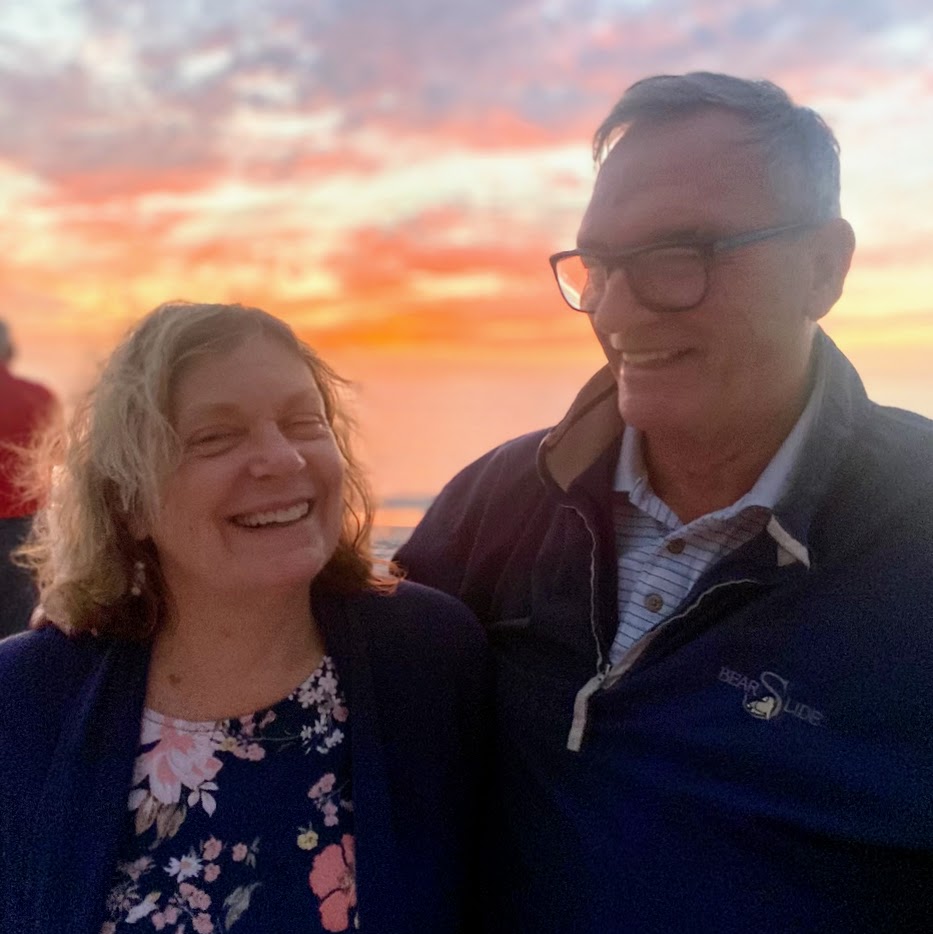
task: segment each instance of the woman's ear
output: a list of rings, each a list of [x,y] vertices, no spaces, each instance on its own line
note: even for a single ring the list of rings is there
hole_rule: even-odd
[[[834,218],[820,226],[811,236],[811,251],[810,262],[811,274],[808,307],[810,319],[815,321],[825,316],[840,298],[855,248],[855,235],[849,223],[841,218]]]

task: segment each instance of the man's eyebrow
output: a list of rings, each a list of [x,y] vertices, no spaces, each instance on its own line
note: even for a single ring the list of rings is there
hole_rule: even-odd
[[[656,233],[649,239],[644,239],[621,248],[608,248],[605,242],[590,241],[585,239],[577,241],[577,249],[583,252],[591,252],[595,254],[604,254],[623,253],[658,246],[673,244],[688,244],[708,242],[718,239],[719,235],[714,233],[708,229],[703,229],[695,226],[687,228],[676,228]]]

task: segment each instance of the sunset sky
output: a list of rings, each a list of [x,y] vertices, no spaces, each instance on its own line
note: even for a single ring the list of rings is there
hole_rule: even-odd
[[[829,120],[842,146],[844,209],[860,244],[844,297],[827,321],[827,330],[856,363],[876,400],[933,413],[933,4],[917,0],[458,0],[0,0],[0,309],[20,347],[19,372],[41,378],[69,401],[91,381],[96,365],[133,318],[168,298],[254,303],[284,317],[358,388],[357,408],[376,489],[382,496],[432,494],[455,470],[499,440],[554,422],[601,359],[586,319],[565,309],[554,287],[546,257],[571,246],[593,181],[591,133],[628,84],[648,74],[712,69],[774,80]]]

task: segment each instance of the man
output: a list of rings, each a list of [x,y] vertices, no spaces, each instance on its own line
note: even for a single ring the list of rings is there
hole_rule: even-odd
[[[23,629],[27,626],[35,599],[35,593],[28,573],[11,562],[10,553],[22,543],[28,533],[38,502],[24,495],[17,475],[21,465],[20,453],[58,412],[57,401],[45,387],[12,375],[9,367],[15,353],[6,324],[0,320],[0,638]]]
[[[855,244],[851,228],[840,216],[838,146],[826,124],[771,83],[700,73],[650,78],[631,86],[595,134],[599,175],[574,249],[551,258],[562,296],[588,318],[608,360],[555,429],[512,440],[468,467],[448,484],[396,558],[410,577],[460,596],[485,622],[496,653],[501,822],[489,844],[508,890],[494,910],[503,930],[535,932],[933,931],[933,422],[870,402],[854,369],[817,325],[840,296]]]

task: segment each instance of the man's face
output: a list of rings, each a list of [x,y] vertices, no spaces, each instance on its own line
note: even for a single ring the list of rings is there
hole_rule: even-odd
[[[702,303],[688,311],[649,311],[629,290],[624,271],[615,271],[597,309],[589,317],[618,380],[619,409],[623,419],[652,437],[689,435],[719,438],[754,432],[757,424],[795,411],[806,376],[815,319],[825,312],[813,303],[808,233],[760,242],[714,257],[708,291]],[[749,230],[795,223],[803,219],[781,205],[770,186],[761,150],[749,138],[749,128],[741,118],[724,111],[711,110],[658,125],[631,127],[603,163],[578,236],[578,247],[596,252],[615,252],[667,240],[719,239]]]

